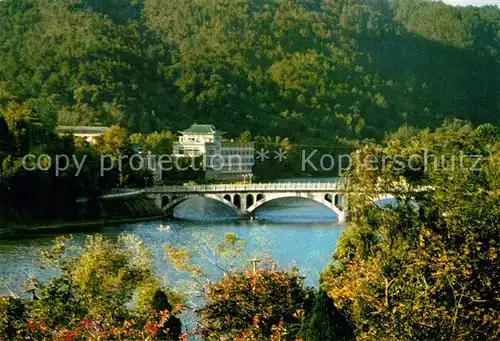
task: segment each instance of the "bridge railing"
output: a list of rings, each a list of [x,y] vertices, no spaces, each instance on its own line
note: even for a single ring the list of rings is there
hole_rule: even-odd
[[[328,190],[337,190],[341,187],[341,183],[317,183],[308,182],[304,183],[268,183],[246,184],[231,185],[231,184],[200,185],[172,186],[161,186],[151,187],[146,189],[147,192],[169,192],[173,193],[190,192],[214,192],[237,191],[276,191],[291,190],[295,191]]]

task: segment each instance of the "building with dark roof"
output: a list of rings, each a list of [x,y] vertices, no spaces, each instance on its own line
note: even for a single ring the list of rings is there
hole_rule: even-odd
[[[194,124],[184,131],[180,131],[180,133],[184,135],[195,134],[200,135],[198,134],[205,135],[216,135],[221,136],[225,134],[225,132],[216,129],[214,125],[204,124]]]
[[[254,162],[254,142],[243,142],[223,141],[222,137],[227,133],[218,130],[212,125],[205,124],[201,125],[195,123],[187,129],[179,132],[181,135],[178,142],[174,143],[173,148],[173,153],[175,157],[203,157],[203,164],[207,180],[220,180],[225,181],[242,180],[252,173]]]

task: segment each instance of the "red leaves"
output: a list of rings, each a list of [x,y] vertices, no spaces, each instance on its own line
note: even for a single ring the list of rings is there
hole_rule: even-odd
[[[161,331],[168,332],[163,327],[172,314],[166,310],[159,311],[152,310],[150,315],[140,320],[132,319],[121,322],[111,321],[93,321],[86,319],[74,322],[76,326],[71,328],[63,327],[54,330],[50,330],[44,321],[39,321],[27,320],[27,335],[34,339],[40,339],[56,341],[96,340],[119,340],[121,339],[142,341],[146,339],[155,340],[159,335]],[[183,334],[180,340],[188,340],[188,334]],[[177,305],[177,312],[182,310],[182,305]]]
[[[209,338],[216,338],[227,337],[234,340],[267,340],[272,339],[272,335],[282,335],[287,328],[288,336],[280,340],[289,340],[291,336],[290,329],[300,325],[305,294],[302,278],[296,269],[288,270],[260,269],[259,270],[234,273],[226,276],[217,283],[209,286],[207,295],[208,301],[205,307],[201,312],[203,322],[202,335]]]
[[[260,321],[260,319],[258,315],[255,315],[253,318],[253,324],[254,326],[258,326]]]

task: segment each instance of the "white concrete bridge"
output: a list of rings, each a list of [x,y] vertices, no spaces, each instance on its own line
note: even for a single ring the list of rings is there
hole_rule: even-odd
[[[267,184],[209,185],[163,186],[150,187],[145,189],[145,193],[150,197],[154,199],[157,205],[167,212],[173,210],[176,206],[185,201],[192,198],[202,197],[216,200],[232,208],[237,212],[238,216],[245,217],[252,216],[257,208],[270,201],[285,198],[306,198],[324,205],[332,210],[338,217],[339,221],[345,221],[347,214],[347,206],[342,196],[343,190],[343,184],[338,182],[322,183],[305,182],[307,183],[271,183]]]

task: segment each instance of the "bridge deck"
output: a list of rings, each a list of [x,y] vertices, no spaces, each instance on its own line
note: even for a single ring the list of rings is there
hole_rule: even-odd
[[[219,192],[260,192],[283,191],[339,191],[342,187],[342,183],[338,182],[320,183],[311,183],[266,183],[250,184],[228,185],[223,184],[207,185],[168,186],[159,186],[147,188],[145,191],[148,193],[208,193]]]

